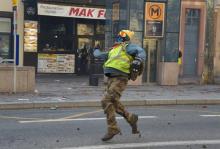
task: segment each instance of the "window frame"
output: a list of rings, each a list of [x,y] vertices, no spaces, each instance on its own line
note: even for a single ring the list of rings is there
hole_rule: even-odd
[[[13,58],[14,48],[13,44],[15,44],[11,41],[13,41],[13,13],[12,12],[8,12],[0,11],[0,18],[9,18],[11,21],[11,32],[7,33],[8,32],[0,32],[1,35],[9,35],[9,52],[8,56],[10,56],[7,58],[12,59]]]

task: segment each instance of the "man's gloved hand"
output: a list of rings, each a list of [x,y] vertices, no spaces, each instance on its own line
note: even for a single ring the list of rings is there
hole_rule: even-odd
[[[141,75],[143,71],[143,63],[141,59],[139,58],[135,58],[132,63],[131,65],[130,74],[130,79],[134,81],[137,79],[137,76]]]

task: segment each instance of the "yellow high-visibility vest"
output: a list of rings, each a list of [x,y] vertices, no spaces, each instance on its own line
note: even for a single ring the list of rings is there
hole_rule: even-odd
[[[105,68],[113,68],[121,71],[128,74],[130,73],[130,67],[132,60],[133,62],[133,57],[128,54],[127,55],[126,48],[127,44],[122,43],[122,44],[119,45],[111,50],[108,55],[108,60],[105,62],[104,67]]]
[[[178,64],[181,65],[182,63],[182,59],[180,58],[178,58]]]

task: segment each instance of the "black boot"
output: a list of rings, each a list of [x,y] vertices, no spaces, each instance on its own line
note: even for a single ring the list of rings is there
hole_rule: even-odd
[[[135,134],[139,134],[140,133],[137,127],[138,115],[134,114],[131,115],[133,116],[131,116],[129,121],[131,121],[129,123],[132,129],[132,133]]]
[[[115,135],[120,134],[121,134],[121,131],[119,129],[115,129],[113,130],[108,130],[108,131],[104,136],[102,139],[102,141],[108,141],[112,139]]]

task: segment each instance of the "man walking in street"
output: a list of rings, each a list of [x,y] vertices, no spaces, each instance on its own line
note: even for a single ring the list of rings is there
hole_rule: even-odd
[[[143,70],[143,63],[146,57],[145,50],[140,47],[134,44],[129,43],[131,39],[134,35],[134,32],[129,30],[121,30],[118,34],[116,41],[111,50],[106,52],[102,52],[98,49],[95,49],[94,54],[95,57],[105,59],[106,61],[104,64],[104,74],[108,79],[106,88],[104,96],[101,102],[102,106],[107,118],[107,122],[108,128],[107,132],[102,139],[102,141],[107,141],[113,138],[117,134],[121,133],[116,121],[115,116],[115,112],[123,116],[130,125],[132,129],[132,134],[138,134],[139,132],[137,126],[138,116],[135,114],[129,113],[125,108],[120,101],[120,98],[127,85],[129,79],[136,80],[137,76],[141,74]]]

